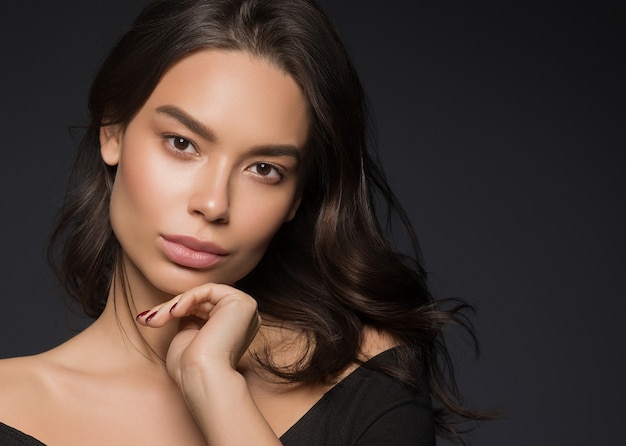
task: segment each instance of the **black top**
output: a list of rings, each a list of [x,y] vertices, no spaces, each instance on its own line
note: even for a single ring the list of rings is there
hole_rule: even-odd
[[[295,424],[280,438],[284,446],[435,446],[435,439],[433,413],[428,392],[416,395],[398,381],[380,372],[362,366],[354,371],[329,391]],[[381,364],[394,363],[393,349],[379,355],[369,361]]]
[[[284,446],[435,446],[435,441],[433,415],[428,392],[417,396],[398,381],[384,374],[363,366],[358,368],[330,390],[297,422],[280,438]],[[46,446],[37,440],[0,422],[0,446]],[[393,349],[379,355],[370,361],[384,364],[394,363]]]
[[[34,438],[19,431],[0,422],[0,445],[5,446],[46,446]]]

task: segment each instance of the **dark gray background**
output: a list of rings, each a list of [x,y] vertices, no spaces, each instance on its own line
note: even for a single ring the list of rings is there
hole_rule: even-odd
[[[510,2],[447,2],[326,0],[327,7],[336,20],[360,70],[377,117],[383,162],[391,180],[414,222],[437,296],[461,296],[478,306],[475,322],[482,342],[483,357],[475,363],[465,343],[454,343],[460,383],[471,405],[504,410],[506,419],[482,426],[473,437],[476,445],[618,444],[625,410],[623,320],[626,309],[624,288],[626,211],[624,110],[624,16],[599,3],[575,9],[571,4]],[[44,258],[45,245],[62,192],[74,145],[67,127],[84,123],[86,90],[103,53],[144,3],[138,0],[63,0],[54,2],[7,2],[0,17],[2,162],[1,193],[2,301],[0,313],[0,357],[29,354],[50,348],[72,335],[58,291],[54,291]],[[80,328],[81,322],[70,317],[70,324]]]

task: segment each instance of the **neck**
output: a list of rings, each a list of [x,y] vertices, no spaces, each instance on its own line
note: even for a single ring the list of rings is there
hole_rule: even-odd
[[[150,328],[137,323],[136,318],[137,314],[171,298],[172,297],[154,288],[134,266],[128,266],[128,261],[125,268],[116,267],[105,309],[94,325],[94,329],[107,331],[107,336],[112,339],[117,347],[121,347],[123,351],[158,364],[163,364],[171,341],[178,329],[177,321],[173,321],[160,328]]]

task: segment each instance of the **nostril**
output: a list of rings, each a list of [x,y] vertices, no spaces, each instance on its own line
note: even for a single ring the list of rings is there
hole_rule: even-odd
[[[212,187],[208,191],[204,188],[200,191],[196,191],[189,201],[188,206],[189,212],[193,214],[201,215],[203,219],[211,222],[224,224],[229,221],[229,195],[225,187],[223,188]]]
[[[226,155],[215,154],[212,158],[211,163],[207,163],[203,168],[196,169],[187,179],[188,189],[189,194],[187,204],[189,213],[195,214],[196,213],[202,214],[204,219],[211,222],[223,223],[229,220],[230,206],[232,195],[233,181],[235,170],[231,159]]]

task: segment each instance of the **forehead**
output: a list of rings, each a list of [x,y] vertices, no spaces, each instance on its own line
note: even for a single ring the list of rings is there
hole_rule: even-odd
[[[173,65],[164,75],[155,88],[144,107],[150,112],[166,105],[176,106],[216,131],[218,138],[221,129],[225,131],[238,131],[257,135],[258,137],[291,141],[267,141],[272,142],[286,142],[303,147],[307,138],[310,118],[307,100],[297,82],[287,73],[265,60],[242,51],[201,50],[185,57]]]

